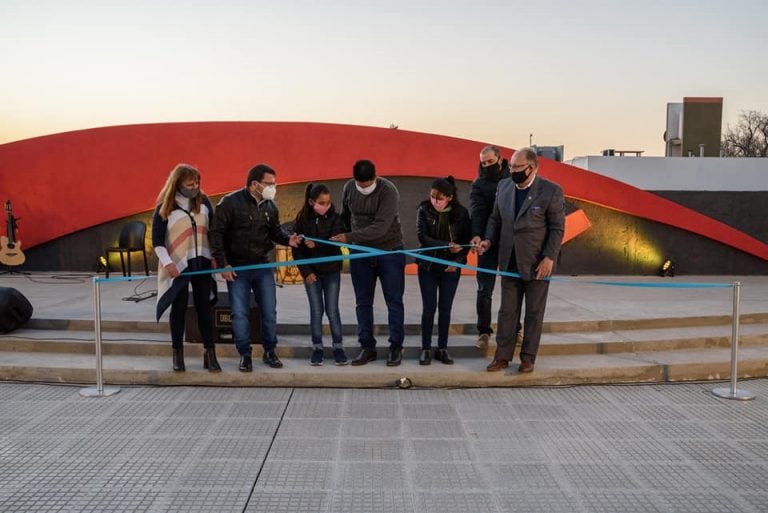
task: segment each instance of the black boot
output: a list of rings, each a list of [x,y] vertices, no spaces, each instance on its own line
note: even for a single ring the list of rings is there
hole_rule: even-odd
[[[204,348],[204,356],[203,363],[204,369],[207,369],[211,372],[220,372],[221,370],[220,364],[218,363],[215,351],[215,347]]]
[[[185,367],[184,358],[183,348],[181,349],[173,349],[173,355],[172,359],[173,363],[173,371],[185,371]]]
[[[419,364],[422,365],[429,365],[431,364],[432,356],[432,350],[430,349],[423,349],[420,356],[419,360]]]
[[[240,361],[239,367],[238,367],[241,372],[253,372],[252,359],[252,355],[242,355]]]

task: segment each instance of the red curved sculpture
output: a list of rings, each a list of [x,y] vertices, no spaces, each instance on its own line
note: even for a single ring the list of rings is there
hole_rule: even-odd
[[[76,131],[34,138],[0,145],[0,199],[13,201],[15,215],[21,219],[18,237],[28,248],[76,231],[153,208],[157,194],[172,167],[179,162],[188,162],[200,168],[204,178],[202,186],[208,194],[222,193],[242,186],[249,167],[258,162],[267,162],[277,170],[278,183],[286,183],[349,178],[353,162],[363,157],[373,160],[380,174],[386,176],[438,176],[450,173],[459,179],[472,180],[476,175],[478,153],[484,143],[444,136],[402,130],[321,123],[267,122],[191,122],[117,126]],[[567,196],[680,228],[715,240],[768,261],[768,245],[723,223],[651,193],[582,169],[542,158],[541,173],[562,185]]]

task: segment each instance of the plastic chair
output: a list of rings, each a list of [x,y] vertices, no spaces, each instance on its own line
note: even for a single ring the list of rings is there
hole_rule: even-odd
[[[107,278],[109,277],[109,257],[111,253],[119,252],[123,276],[131,276],[131,252],[141,252],[143,256],[145,274],[149,277],[149,270],[145,246],[146,224],[141,221],[134,221],[124,224],[120,232],[118,246],[106,248],[105,251],[107,262],[105,273]],[[128,260],[128,265],[126,269],[124,254],[127,254]]]

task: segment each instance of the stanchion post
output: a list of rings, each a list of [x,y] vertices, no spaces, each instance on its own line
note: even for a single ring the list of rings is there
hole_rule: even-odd
[[[96,369],[96,387],[84,388],[80,390],[80,395],[86,397],[104,397],[114,395],[121,390],[115,387],[104,388],[103,383],[103,370],[102,349],[101,326],[100,289],[98,277],[94,277],[93,283],[94,287],[94,317],[95,339]]]
[[[741,390],[737,389],[737,385],[738,373],[737,369],[740,319],[740,291],[741,283],[736,280],[733,285],[733,314],[732,323],[730,381],[730,388],[721,387],[713,389],[712,393],[716,396],[721,398],[746,401],[754,399],[755,395],[746,390]]]

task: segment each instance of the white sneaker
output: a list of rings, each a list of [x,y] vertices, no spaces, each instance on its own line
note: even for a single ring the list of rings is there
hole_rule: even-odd
[[[485,349],[488,347],[489,343],[490,335],[488,334],[480,334],[475,344],[475,346],[480,349]]]

